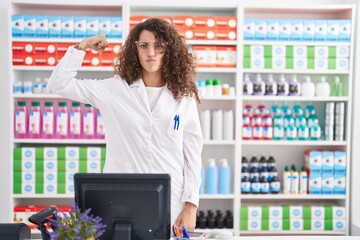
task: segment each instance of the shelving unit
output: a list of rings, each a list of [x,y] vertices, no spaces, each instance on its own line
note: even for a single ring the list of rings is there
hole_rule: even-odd
[[[220,78],[235,88],[236,96],[224,97],[204,97],[198,109],[232,109],[234,113],[234,141],[218,141],[212,140],[204,142],[203,165],[209,157],[217,159],[228,158],[232,172],[232,193],[225,195],[212,195],[206,194],[200,195],[200,210],[216,209],[232,211],[234,216],[234,228],[229,230],[236,236],[243,235],[349,235],[349,228],[344,232],[328,231],[240,231],[240,205],[245,204],[268,204],[280,202],[289,204],[305,202],[309,204],[330,203],[346,207],[346,215],[350,216],[350,193],[351,145],[352,108],[353,102],[353,78],[354,44],[357,40],[352,26],[352,39],[350,43],[326,42],[262,41],[251,41],[243,40],[243,30],[244,20],[248,18],[263,19],[320,19],[343,18],[355,20],[355,5],[322,4],[318,5],[301,3],[293,5],[283,0],[283,4],[263,4],[259,6],[251,1],[239,3],[235,1],[211,1],[206,6],[202,3],[189,1],[185,3],[160,1],[152,4],[142,0],[117,3],[112,0],[106,0],[99,2],[90,0],[86,6],[79,0],[64,0],[60,3],[49,0],[43,0],[30,3],[25,0],[9,0],[10,13],[8,17],[9,26],[11,14],[56,15],[90,15],[123,16],[123,35],[125,39],[129,31],[129,17],[138,15],[157,16],[194,15],[237,16],[237,41],[219,41],[191,40],[186,42],[191,45],[210,45],[237,46],[237,68],[198,68],[198,80],[210,78]],[[346,195],[286,195],[282,194],[252,195],[241,194],[240,188],[241,182],[241,158],[244,154],[249,156],[253,153],[273,154],[277,161],[278,170],[282,170],[284,166],[293,163],[299,166],[303,164],[303,151],[309,149],[339,149],[347,151]],[[323,109],[326,102],[346,102],[346,139],[342,141],[312,141],[242,140],[242,110],[245,103],[252,103],[254,108],[257,104],[262,103],[268,106],[275,102],[284,102],[304,104],[311,102]],[[349,70],[243,69],[243,45],[295,45],[297,44],[309,46],[315,44],[321,46],[350,46]],[[310,75],[316,77],[323,75],[333,76],[338,75],[346,82],[347,95],[339,97],[317,97],[243,96],[242,91],[242,80],[245,73],[254,74],[297,74],[301,76]],[[106,141],[102,139],[13,139],[13,110],[14,102],[23,99],[27,100],[36,99],[63,99],[59,96],[52,94],[10,94],[10,111],[8,116],[10,141],[9,159],[5,159],[11,169],[0,170],[0,174],[5,174],[7,179],[12,182],[12,161],[13,157],[12,148],[16,146],[55,146],[59,145],[104,146]],[[11,59],[11,41],[36,42],[77,42],[81,39],[35,39],[11,38],[11,31],[6,42],[9,46],[8,61],[9,85],[8,92],[15,80],[34,80],[38,76],[49,76],[54,67],[30,66],[13,66]],[[1,216],[3,221],[11,221],[13,207],[18,204],[36,204],[49,203],[66,205],[73,196],[64,194],[52,195],[35,194],[31,195],[22,194],[18,195],[12,194],[12,187],[8,190],[0,189],[0,195],[10,196],[10,210],[0,208],[6,214]],[[115,70],[111,67],[82,67],[78,74],[82,76],[110,76]],[[349,216],[345,222],[349,225]]]

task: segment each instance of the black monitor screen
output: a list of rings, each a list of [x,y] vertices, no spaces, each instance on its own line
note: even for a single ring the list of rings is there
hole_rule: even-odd
[[[74,175],[75,193],[75,201],[81,210],[85,210],[91,208],[91,214],[103,218],[103,224],[107,225],[105,232],[100,238],[101,240],[106,239],[138,240],[143,239],[170,239],[170,176],[167,174],[113,174],[108,173],[104,174],[98,173],[78,173]]]

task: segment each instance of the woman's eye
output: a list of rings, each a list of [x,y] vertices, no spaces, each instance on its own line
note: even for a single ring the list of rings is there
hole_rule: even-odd
[[[143,43],[145,44],[140,44],[139,47],[143,49],[147,49],[148,48],[148,44],[147,44]]]

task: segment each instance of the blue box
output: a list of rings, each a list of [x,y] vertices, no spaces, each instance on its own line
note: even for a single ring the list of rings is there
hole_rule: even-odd
[[[303,20],[303,40],[306,41],[313,41],[315,37],[315,21],[313,20]]]
[[[290,20],[279,20],[279,40],[290,40],[291,34],[291,24]]]
[[[85,38],[86,36],[86,18],[83,16],[77,16],[75,17],[74,18],[74,38]]]
[[[338,41],[339,31],[339,21],[337,20],[327,20],[327,41]]]
[[[334,173],[334,153],[331,151],[323,151],[322,154],[322,164],[321,169],[323,177],[325,175],[331,175],[331,177]]]
[[[120,39],[122,38],[123,22],[122,17],[111,17],[111,29],[110,38]]]
[[[111,32],[111,21],[110,17],[99,17],[99,33],[101,33],[105,34],[106,37],[110,36]]]
[[[321,191],[322,194],[333,194],[334,192],[334,175],[332,174],[324,174],[323,172],[322,176],[322,180]]]
[[[36,36],[36,16],[28,15],[24,15],[24,37],[33,38],[37,37]]]
[[[24,16],[22,15],[12,15],[11,19],[12,33],[12,37],[23,37],[24,35]]]
[[[74,36],[74,18],[71,16],[62,16],[61,19],[61,38],[73,38]]]
[[[321,175],[322,165],[322,152],[318,151],[310,151],[309,156],[309,161],[308,163],[311,175],[315,176],[316,175]]]
[[[303,25],[302,20],[291,20],[291,40],[299,41],[303,39]]]
[[[336,175],[335,173],[334,178],[334,194],[341,195],[345,195],[346,193],[346,176],[344,175]]]
[[[335,151],[334,154],[334,174],[336,175],[340,175],[345,176],[346,174],[346,152],[344,151]]]
[[[36,23],[36,36],[39,38],[48,38],[49,26],[49,21],[48,16],[37,16]]]
[[[255,34],[255,21],[252,19],[245,19],[244,22],[244,30],[243,28],[244,36],[244,40],[254,40]]]
[[[267,31],[267,24],[266,20],[255,20],[255,31],[254,40],[264,40],[266,39]]]
[[[279,36],[279,21],[277,20],[267,20],[267,39],[270,40],[278,40]]]
[[[61,17],[59,16],[49,16],[49,30],[48,35],[49,33],[49,38],[60,38],[61,36]]]
[[[345,41],[349,42],[351,39],[351,20],[339,20],[339,32],[338,41]]]
[[[315,41],[325,41],[327,36],[327,27],[326,20],[315,20]]]
[[[97,17],[86,17],[87,26],[86,29],[86,36],[88,37],[96,35],[99,33],[99,18]]]

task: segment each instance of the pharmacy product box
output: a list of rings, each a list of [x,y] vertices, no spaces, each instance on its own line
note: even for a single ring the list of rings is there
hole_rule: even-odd
[[[315,58],[315,69],[318,70],[327,70],[328,68],[329,62],[327,58]]]
[[[61,19],[61,38],[73,38],[74,36],[74,18],[71,16],[62,16]]]
[[[228,28],[235,29],[236,32],[237,22],[237,18],[233,16],[217,16],[215,17],[216,27],[221,28]]]
[[[37,17],[32,15],[24,15],[24,33],[23,37],[28,38],[35,38],[36,36],[36,21]]]
[[[279,40],[290,40],[291,36],[292,29],[291,25],[291,21],[289,20],[279,20]]]
[[[290,219],[290,230],[293,231],[298,231],[303,230],[304,226],[302,225],[304,225],[303,221],[305,220],[302,219]]]
[[[303,218],[303,206],[292,206],[288,207],[290,208],[290,219],[299,219]]]
[[[313,41],[315,37],[315,21],[313,20],[303,20],[303,35],[302,37],[304,41]]]
[[[35,161],[36,157],[36,148],[34,147],[15,147],[14,150],[14,160],[20,160],[24,161],[28,160]]]
[[[34,50],[35,58],[37,54],[42,54],[47,57],[52,56],[56,56],[56,45],[55,43],[47,42],[38,42],[34,43]]]
[[[20,185],[21,191],[20,193],[23,194],[35,194],[35,183],[26,183],[28,184],[14,184],[14,188],[15,186],[16,185]]]
[[[55,171],[44,171],[44,183],[57,183],[57,172]]]
[[[322,164],[322,152],[320,151],[311,151],[309,152],[305,152],[306,167],[309,169],[310,173],[310,175],[319,175],[321,174]]]
[[[79,160],[80,158],[80,147],[71,147],[67,146],[66,148],[65,146],[65,159],[68,160]]]
[[[320,231],[325,230],[324,219],[311,219],[311,230],[316,231]]]
[[[303,25],[302,20],[291,20],[291,40],[299,41],[302,40],[303,36]]]
[[[24,16],[22,15],[12,15],[11,20],[11,25],[12,37],[16,38],[17,37],[23,37],[24,35]]]
[[[346,174],[346,152],[344,151],[335,151],[334,154],[334,174],[336,175],[340,175],[345,176]]]
[[[178,15],[180,16],[174,16],[172,19],[172,21],[175,26],[192,27],[194,26],[194,17],[192,16]]]
[[[60,38],[61,36],[62,25],[61,21],[61,17],[59,16],[49,16],[49,30],[48,35],[49,33],[49,38]]]
[[[283,45],[273,45],[272,48],[272,54],[271,52],[272,57],[285,57],[286,55],[286,47]]]
[[[321,175],[315,174],[311,174],[310,172],[309,183],[309,193],[312,194],[321,194],[322,184],[322,180]]]
[[[256,57],[250,58],[246,57],[245,59],[244,57],[244,64],[248,65],[250,66],[246,67],[244,65],[244,68],[248,68],[263,69],[265,66],[265,61],[264,57]]]
[[[195,16],[194,19],[194,26],[195,28],[202,27],[215,28],[216,26],[216,21],[214,16]]]
[[[339,21],[337,20],[327,20],[327,41],[338,41],[339,33]]]
[[[194,37],[194,39],[199,40],[214,40],[216,36],[215,34],[215,30],[214,28],[210,28],[205,26],[206,27],[197,27],[193,29]]]
[[[222,27],[217,27],[215,31],[215,38],[218,40],[236,40],[237,38],[237,36],[236,29],[232,28]]]
[[[297,45],[293,46],[293,57],[296,58],[306,58],[307,56],[307,46],[303,45]]]
[[[13,42],[12,45],[12,49],[13,55],[19,55],[21,54],[32,55],[32,54],[34,51],[35,44],[30,42]]]
[[[249,213],[248,208],[248,206],[244,205],[243,204],[240,208],[240,218],[241,220],[245,220],[248,219],[248,211]]]
[[[74,194],[74,183],[67,183],[66,186],[66,194]]]
[[[36,37],[41,38],[48,38],[49,28],[49,21],[48,16],[36,16]]]
[[[254,40],[264,40],[266,39],[267,31],[267,24],[266,20],[255,20],[255,29]]]
[[[185,38],[187,40],[191,40],[195,38],[194,33],[195,29],[191,27],[181,26],[177,26],[176,28],[181,36]]]
[[[338,41],[340,41],[349,42],[351,37],[351,20],[339,20],[339,30]]]
[[[248,209],[248,218],[251,219],[261,219],[262,217],[262,207],[260,206],[249,206]]]
[[[315,20],[315,41],[325,41],[327,37],[327,25],[326,20]]]
[[[66,172],[78,172],[79,170],[79,160],[66,160]]]
[[[341,195],[345,195],[346,193],[346,179],[345,175],[336,175],[335,173],[334,178],[334,194]]]
[[[134,27],[140,23],[141,23],[147,20],[148,18],[149,20],[149,16],[130,16],[130,21],[129,19],[130,26],[130,30]]]
[[[251,45],[250,48],[250,57],[264,57],[264,45]]]
[[[111,32],[109,36],[109,38],[117,39],[121,39],[122,37],[122,33],[123,29],[122,25],[123,25],[122,17],[111,17]]]
[[[87,171],[85,172],[92,173],[101,173],[101,161],[99,160],[88,160],[87,163]]]
[[[244,30],[243,28],[244,36],[244,40],[254,40],[255,38],[255,20],[253,19],[245,19],[244,22]]]
[[[325,210],[324,206],[311,206],[311,219],[319,219],[321,220],[325,219]]]
[[[12,59],[13,65],[24,65],[28,66],[33,65],[34,61],[33,57],[32,56],[28,56],[25,54],[21,54],[19,55],[13,55],[13,58]]]
[[[99,32],[99,17],[86,17],[86,36],[89,37],[95,35],[97,35]]]
[[[347,58],[336,58],[336,69],[339,70],[348,70],[349,68],[349,59]]]
[[[275,69],[285,69],[286,67],[286,58],[282,57],[273,57],[272,60],[272,68]]]
[[[45,182],[44,185],[44,194],[56,195],[57,193],[57,183],[49,182]]]
[[[30,172],[23,171],[21,174],[21,183],[24,184],[28,184],[35,183],[36,179],[36,173],[32,171]]]
[[[336,57],[343,58],[348,58],[350,55],[350,50],[349,46],[337,46],[336,49]]]
[[[280,206],[269,206],[269,218],[272,219],[282,219],[283,217],[283,208]]]
[[[194,46],[194,49],[196,57],[196,61],[199,67],[214,67],[216,66],[217,58],[216,60],[217,54],[216,47],[212,46]]]
[[[267,20],[267,37],[265,37],[269,40],[278,40],[279,36],[279,21],[277,20]]]
[[[87,153],[87,157],[85,158],[89,161],[90,160],[100,160],[101,158],[101,147],[87,147],[86,151]]]
[[[326,218],[329,219],[344,219],[345,221],[346,217],[346,212],[345,207],[337,206],[331,206],[331,218]]]
[[[111,18],[109,17],[99,17],[99,31],[100,35],[101,33],[105,34],[106,37],[110,36],[111,32]]]
[[[321,193],[324,194],[333,194],[334,192],[334,175],[332,174],[328,174],[324,173],[326,174],[322,174],[322,180]]]
[[[325,175],[333,175],[334,173],[334,152],[332,151],[323,151],[322,154],[322,165],[321,169],[323,177]]]
[[[283,220],[281,219],[269,219],[269,230],[272,231],[278,231],[282,230],[282,228]]]
[[[216,66],[219,67],[236,67],[236,47],[232,46],[219,46],[217,47],[216,48]]]
[[[308,65],[307,58],[303,57],[294,57],[293,60],[293,69],[300,70],[308,69],[307,68]]]
[[[82,16],[75,16],[74,19],[74,38],[82,38],[86,37],[86,32],[87,26],[86,21],[86,17]]]
[[[259,231],[263,229],[261,229],[262,221],[261,219],[249,219],[248,222],[248,230],[251,231]]]
[[[328,48],[328,46],[315,46],[314,51],[315,49],[315,57],[318,58],[327,58],[329,53]]]
[[[43,66],[52,66],[56,65],[57,62],[55,56],[51,56],[44,54],[35,54],[34,61],[34,65]]]
[[[44,160],[53,161],[57,161],[58,157],[58,148],[56,147],[44,147]]]
[[[336,231],[345,232],[346,230],[346,221],[342,219],[336,219],[330,220],[332,219],[326,219],[325,222],[325,230],[329,230]]]

